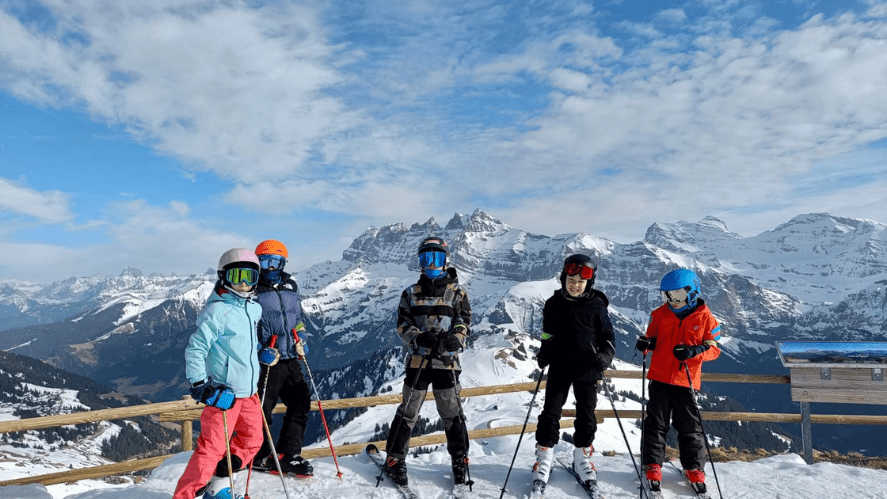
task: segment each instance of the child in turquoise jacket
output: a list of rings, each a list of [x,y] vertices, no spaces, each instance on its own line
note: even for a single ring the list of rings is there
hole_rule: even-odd
[[[263,309],[254,298],[260,268],[258,259],[252,250],[235,248],[224,253],[219,262],[219,279],[197,321],[197,329],[191,336],[185,351],[186,371],[192,398],[207,405],[201,415],[201,429],[196,450],[192,455],[174,493],[173,499],[193,499],[203,493],[202,499],[234,498],[226,455],[229,438],[233,471],[240,471],[251,461],[263,442],[263,422],[260,402],[256,390],[260,369],[257,357],[257,325]]]

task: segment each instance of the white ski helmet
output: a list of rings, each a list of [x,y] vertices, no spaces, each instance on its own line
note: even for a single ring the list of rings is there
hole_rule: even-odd
[[[253,268],[258,271],[260,270],[260,263],[254,251],[243,248],[234,248],[223,253],[219,260],[217,271],[219,278],[223,278],[225,271],[229,268],[234,267],[234,264],[238,264],[246,268]]]

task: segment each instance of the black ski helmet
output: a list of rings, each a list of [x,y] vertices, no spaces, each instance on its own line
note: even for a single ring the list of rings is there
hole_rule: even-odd
[[[439,251],[443,252],[448,255],[449,252],[447,243],[443,239],[439,237],[432,236],[424,239],[420,244],[418,249],[417,254],[420,254],[427,251]]]
[[[566,288],[566,283],[567,273],[565,269],[568,264],[577,264],[585,266],[593,270],[593,275],[588,281],[586,288],[586,292],[593,287],[597,274],[597,265],[589,256],[582,254],[575,254],[567,257],[564,262],[560,277],[562,288]]]

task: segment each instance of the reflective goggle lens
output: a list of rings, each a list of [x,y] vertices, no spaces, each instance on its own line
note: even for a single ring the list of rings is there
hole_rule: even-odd
[[[581,264],[575,263],[569,263],[564,268],[564,272],[569,276],[574,276],[579,275],[583,279],[587,280],[591,279],[594,275],[594,270],[591,268]]]
[[[444,268],[446,261],[446,253],[435,251],[429,251],[418,254],[421,268],[433,267]]]
[[[664,302],[671,302],[678,303],[686,301],[688,297],[688,291],[685,289],[677,289],[679,290],[661,291],[660,290],[660,294]]]
[[[265,255],[259,255],[258,257],[260,262],[261,268],[266,270],[272,267],[276,269],[281,269],[285,263],[286,259],[280,255],[269,254]]]
[[[230,284],[235,286],[245,282],[248,286],[253,286],[257,284],[259,277],[259,273],[257,270],[249,268],[232,268],[227,270],[225,275],[226,279]]]

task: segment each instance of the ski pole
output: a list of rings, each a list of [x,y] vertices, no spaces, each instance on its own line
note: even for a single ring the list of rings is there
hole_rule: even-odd
[[[422,372],[426,366],[431,360],[434,353],[440,345],[442,337],[438,342],[434,349],[426,348],[420,348],[419,353],[423,355],[420,365],[414,376],[408,396],[411,396]],[[392,430],[391,435],[396,438],[404,419],[402,412],[399,419],[395,416],[397,420],[397,425]],[[380,474],[376,477],[377,479],[376,487],[378,487],[383,477],[384,470],[380,470]],[[406,399],[403,399],[401,405],[405,409]],[[428,350],[423,353],[423,350]],[[407,362],[409,364],[409,358]]]
[[[227,419],[227,410],[222,410],[223,425],[225,433],[226,451],[226,458],[229,476],[230,488],[230,492],[232,496],[235,494],[232,460],[228,426]]]
[[[641,403],[642,407],[641,422],[641,452],[642,468],[643,466],[643,462],[645,438],[645,420],[646,416],[645,412],[646,408],[646,381],[647,359],[647,353],[646,350],[643,354],[642,367],[642,378]],[[641,491],[639,495],[640,499],[646,492],[643,479],[641,480]]]
[[[337,477],[341,480],[343,475],[338,464],[337,457],[331,437],[322,407],[321,402],[321,398],[318,391],[309,365],[305,356],[302,356],[302,360],[305,365],[312,387],[314,391],[325,432],[326,434],[337,471]],[[298,338],[297,330],[293,329],[293,335]],[[297,343],[302,340],[299,339],[295,342]]]
[[[270,366],[266,366],[266,371],[262,387],[262,394],[260,400],[260,405],[264,415],[264,403],[267,390],[267,385],[270,374]],[[255,455],[250,461],[244,497],[244,499],[250,499],[248,492]],[[277,339],[277,335],[272,335],[269,347],[274,349]]]
[[[503,485],[499,499],[502,499],[506,490],[506,486],[516,458],[522,439],[524,433],[533,407],[534,402],[539,390],[544,375],[545,367],[540,372],[539,377],[530,402],[528,412],[520,434],[516,448]]]
[[[290,499],[286,485],[285,479],[284,477],[273,441],[271,430],[266,417],[262,409],[261,413],[265,430],[268,437],[273,459],[285,493],[287,499]]]
[[[625,442],[634,467],[641,484],[641,490],[643,495],[646,495],[646,491],[643,487],[643,480],[640,469],[631,450],[629,441],[620,417],[616,408],[614,398],[611,390],[609,390],[606,382],[603,382],[604,390],[607,395],[613,409],[615,417]]]
[[[703,420],[700,407],[697,402],[697,393],[693,385],[691,376],[687,362],[682,362],[682,367],[686,373],[690,389],[693,396],[693,404],[696,410],[700,424],[700,429],[702,433],[704,442],[706,449],[718,490],[719,496],[723,499],[723,495],[720,486],[714,462],[712,458],[710,447],[708,441],[707,435],[704,429]]]
[[[467,426],[464,426],[462,436],[466,451],[466,470],[467,480],[465,484],[469,486],[469,491],[471,491],[474,483],[471,479],[470,470],[467,453],[469,445],[469,441],[467,433]],[[462,421],[463,425],[467,425],[462,405],[461,399],[457,390],[458,384],[458,380],[456,376],[455,369],[451,370],[454,386],[453,388],[455,392],[458,407],[460,420]],[[456,352],[448,352],[452,360]]]

